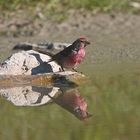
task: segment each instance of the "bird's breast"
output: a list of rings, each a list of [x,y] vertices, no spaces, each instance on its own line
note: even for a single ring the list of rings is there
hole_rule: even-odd
[[[85,50],[84,49],[85,48],[81,49],[77,52],[75,54],[75,52],[70,55],[68,55],[70,56],[66,58],[63,64],[64,66],[65,67],[70,68],[75,66],[81,63],[81,61],[84,59],[85,55]]]
[[[74,59],[78,64],[81,63],[82,59],[83,60],[85,56],[85,50],[83,48],[79,50],[77,54],[74,55]]]

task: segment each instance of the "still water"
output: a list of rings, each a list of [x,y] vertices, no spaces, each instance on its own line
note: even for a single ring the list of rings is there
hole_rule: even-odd
[[[107,72],[103,74],[101,71],[95,72],[91,72],[89,67],[89,73],[87,73],[90,80],[90,82],[84,85],[75,88],[55,87],[50,87],[32,86],[28,85],[13,87],[1,87],[0,92],[1,97],[0,100],[0,140],[7,140],[11,139],[16,140],[28,140],[49,139],[54,140],[58,139],[79,140],[107,140],[111,139],[116,140],[138,140],[140,136],[140,87],[140,74],[135,72],[126,73],[121,72],[116,74]],[[83,67],[83,70],[86,74],[86,71]]]
[[[0,87],[0,140],[47,140],[45,139],[54,140],[58,139],[63,140],[140,140],[140,71],[140,67],[139,62],[128,63],[114,63],[115,59],[113,59],[113,63],[106,63],[106,60],[101,63],[95,63],[95,58],[92,64],[90,57],[93,55],[92,46],[89,50],[90,55],[87,55],[85,62],[81,64],[78,68],[81,71],[88,77],[90,82],[75,88],[55,87],[46,87],[39,86],[23,85],[12,87]],[[9,42],[5,41],[7,44],[2,46],[1,51],[1,60],[4,59],[12,53],[6,49],[5,50],[5,46],[8,46]],[[105,60],[99,54],[98,59]],[[110,38],[108,43],[110,45]],[[9,49],[11,45],[9,45]]]

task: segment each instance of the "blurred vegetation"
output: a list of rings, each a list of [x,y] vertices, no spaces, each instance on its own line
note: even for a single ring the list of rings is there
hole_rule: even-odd
[[[61,22],[67,18],[69,14],[68,12],[71,10],[79,10],[79,9],[83,10],[92,11],[94,15],[95,14],[101,12],[105,12],[113,14],[111,13],[114,12],[124,12],[122,13],[130,12],[135,14],[139,14],[140,12],[140,0],[38,0],[0,0],[0,8],[1,12],[0,15],[5,15],[6,12],[10,13],[11,12],[20,11],[24,12],[25,11],[31,13],[32,16],[33,14],[33,17],[36,17],[36,14],[40,16],[37,17],[46,17],[52,20],[59,22]]]
[[[90,10],[97,10],[107,12],[105,11],[116,10],[120,10],[125,11],[129,10],[131,6],[130,5],[131,2],[139,2],[139,0],[38,0],[40,1],[36,0],[0,0],[0,9],[5,10],[14,10],[24,8],[22,9],[34,8],[38,6],[41,6],[43,8],[47,8],[49,10],[58,10],[59,12],[60,8],[63,12],[67,10],[68,9],[73,9],[82,8]]]

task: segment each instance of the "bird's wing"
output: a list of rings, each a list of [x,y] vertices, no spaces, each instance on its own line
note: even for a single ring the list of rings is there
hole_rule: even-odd
[[[51,58],[54,60],[56,60],[67,57],[72,53],[72,45],[69,46],[63,50],[56,54]]]

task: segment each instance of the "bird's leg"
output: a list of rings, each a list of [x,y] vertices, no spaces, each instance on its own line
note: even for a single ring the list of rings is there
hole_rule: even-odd
[[[64,66],[61,66],[60,71],[60,72],[64,72],[65,71],[63,67]]]
[[[76,69],[72,68],[72,70],[75,70],[73,71],[78,72]]]
[[[75,70],[73,71],[78,72],[75,68],[72,68],[72,70]],[[82,74],[82,72],[79,72],[80,73]]]

